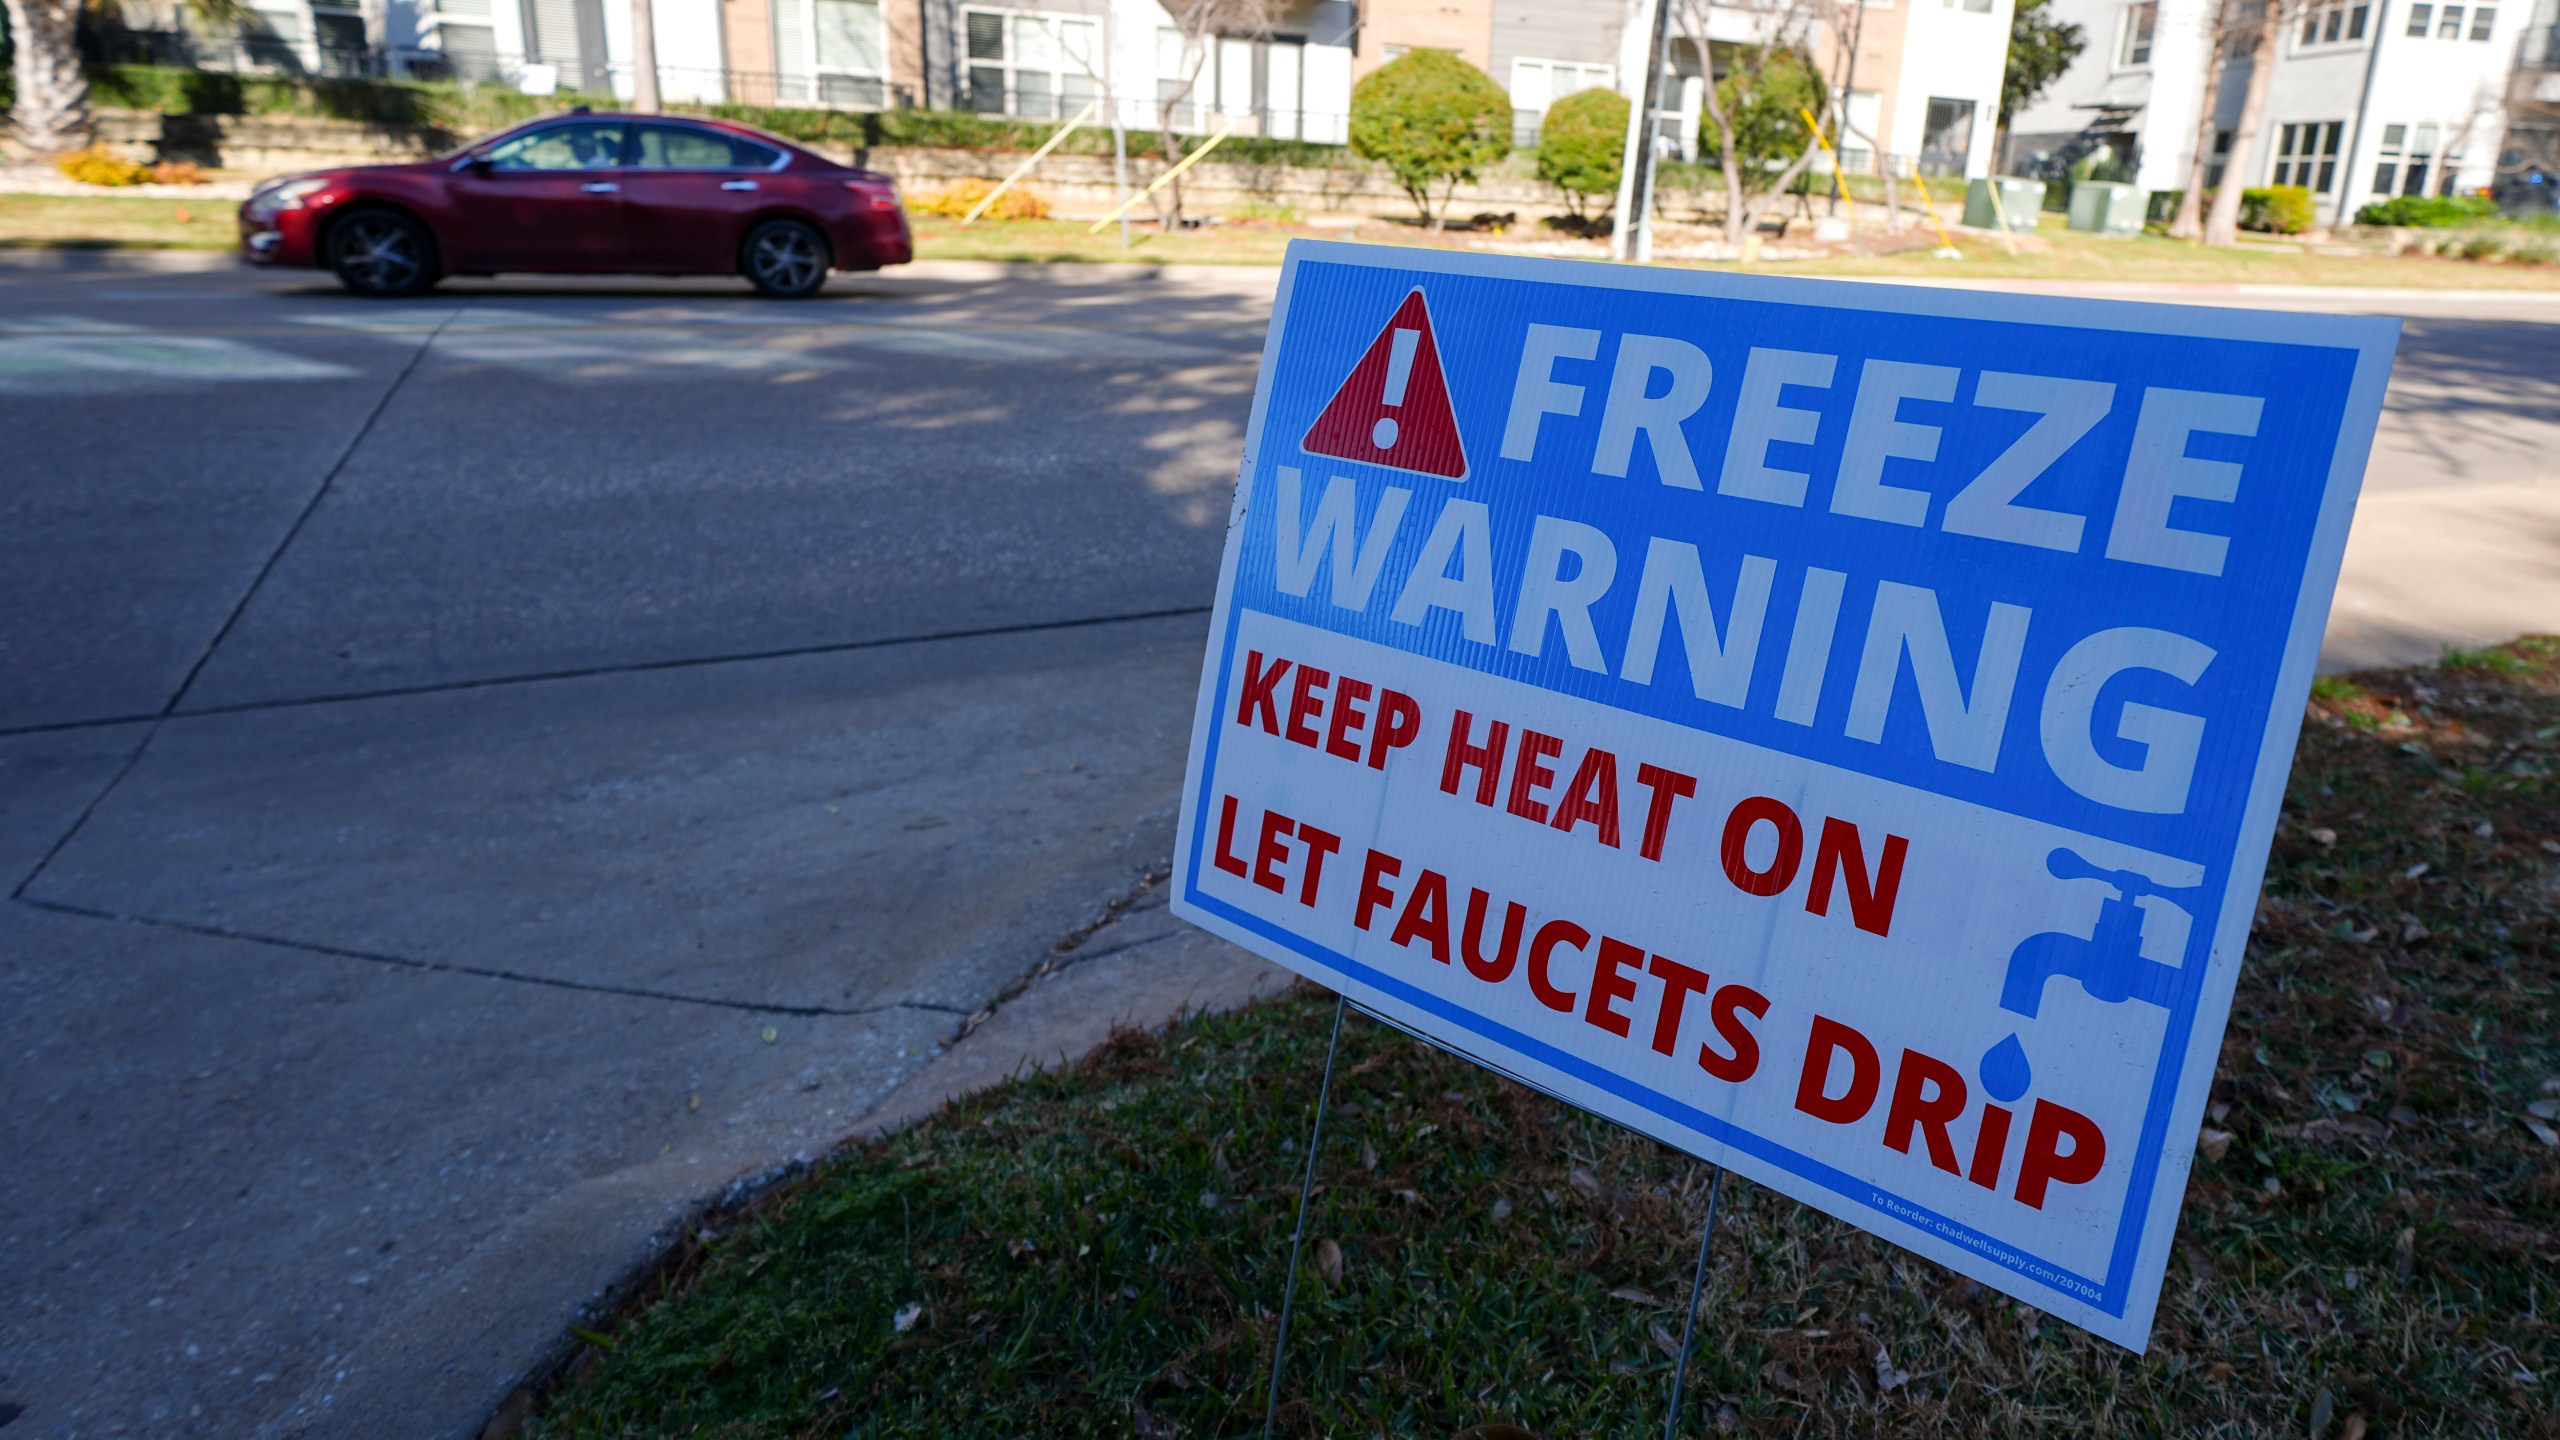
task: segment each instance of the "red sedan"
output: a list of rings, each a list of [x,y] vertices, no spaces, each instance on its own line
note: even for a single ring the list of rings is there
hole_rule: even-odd
[[[419,294],[445,276],[512,272],[742,275],[765,295],[795,299],[816,293],[830,270],[868,270],[912,259],[910,232],[890,178],[844,166],[750,127],[706,119],[573,112],[518,127],[435,161],[326,170],[265,183],[243,205],[239,215],[244,258],[256,264],[327,268],[358,295],[392,297]]]

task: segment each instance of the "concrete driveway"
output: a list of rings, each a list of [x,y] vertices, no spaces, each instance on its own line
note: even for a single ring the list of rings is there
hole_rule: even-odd
[[[758,305],[724,284],[465,284],[408,305],[357,304],[309,277],[7,266],[0,280],[0,956],[0,1423],[15,1435],[473,1435],[580,1312],[710,1194],[1130,1017],[1236,998],[1270,973],[1168,922],[1151,880],[1169,847],[1183,736],[1272,272],[936,269],[840,283],[809,306]],[[2413,318],[2332,644],[2336,663],[2415,657],[2560,621],[2560,304],[2386,301]]]

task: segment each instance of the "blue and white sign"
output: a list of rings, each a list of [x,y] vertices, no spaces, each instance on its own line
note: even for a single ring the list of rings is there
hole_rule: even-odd
[[[1845,1219],[2133,1349],[2144,1346],[2394,345],[2397,322],[1911,289],[1302,242],[1291,247],[1263,357],[1193,735],[1176,870],[1176,912],[1453,1048]]]

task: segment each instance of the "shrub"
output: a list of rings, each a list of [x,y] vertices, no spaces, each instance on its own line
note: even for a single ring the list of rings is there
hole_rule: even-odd
[[[192,162],[163,160],[149,167],[148,175],[151,183],[167,185],[196,185],[208,183],[201,168]]]
[[[1801,50],[1785,49],[1766,54],[1755,69],[1737,63],[1717,86],[1719,104],[1730,121],[1740,181],[1746,191],[1764,192],[1810,142],[1803,118],[1806,112],[1821,115],[1830,102],[1824,75]],[[1711,116],[1701,122],[1702,152],[1709,156],[1721,156],[1723,140]]]
[[[1620,182],[1630,101],[1612,90],[1594,87],[1552,103],[1541,123],[1536,157],[1537,175],[1562,190],[1573,218],[1585,221],[1590,196],[1614,196]]]
[[[2243,189],[2240,224],[2244,229],[2290,235],[2305,232],[2316,222],[2312,193],[2307,187],[2288,185]]]
[[[1385,166],[1412,198],[1425,222],[1439,224],[1429,193],[1435,184],[1443,186],[1443,206],[1459,182],[1475,180],[1477,172],[1502,160],[1510,152],[1510,98],[1489,77],[1450,51],[1416,48],[1370,73],[1354,89],[1349,127],[1352,150]]]
[[[2365,225],[2412,227],[2452,227],[2493,218],[2499,213],[2495,202],[2483,197],[2400,196],[2367,204],[2357,211],[2357,223]]]
[[[2462,258],[2475,261],[2485,261],[2498,258],[2507,246],[2504,238],[2490,232],[2475,232],[2464,237],[2460,243],[2459,253]]]
[[[2560,264],[2560,246],[2545,240],[2535,239],[2518,244],[2511,252],[2509,258],[2512,263],[2539,265]]]
[[[101,148],[93,147],[56,156],[54,167],[70,179],[83,184],[112,187],[132,186],[148,182],[152,177],[149,167],[120,158]]]
[[[954,218],[963,217],[995,188],[995,182],[983,179],[963,179],[942,190],[910,202],[910,208],[921,213]],[[1050,212],[1049,202],[1028,187],[1017,185],[996,199],[980,218],[1006,221],[1046,219]]]

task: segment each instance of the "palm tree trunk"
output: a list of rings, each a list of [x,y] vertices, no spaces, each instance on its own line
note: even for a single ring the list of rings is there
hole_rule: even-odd
[[[6,0],[14,47],[15,127],[22,142],[40,155],[80,148],[93,134],[89,87],[81,66],[76,39],[80,0]]]
[[[2241,195],[2252,169],[2283,26],[2283,6],[2276,0],[2262,0],[2251,56],[2251,70],[2223,179],[2205,223],[2202,240],[2209,245],[2236,245]]]
[[[2192,241],[2203,238],[2203,195],[2210,169],[2219,91],[2225,74],[2229,0],[2216,10],[2208,31],[2209,50],[2196,139],[2187,182],[2168,234],[2170,238]]]

